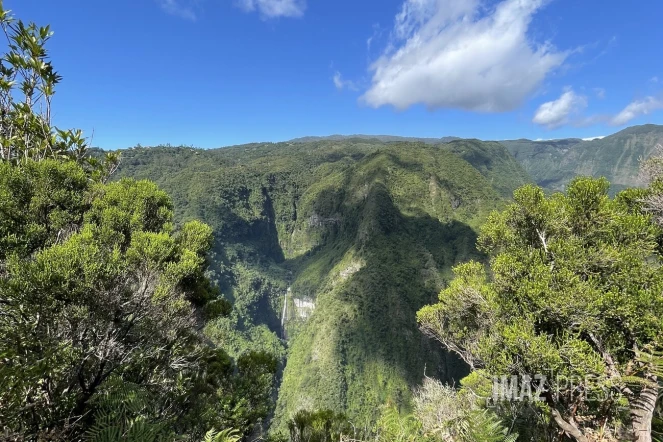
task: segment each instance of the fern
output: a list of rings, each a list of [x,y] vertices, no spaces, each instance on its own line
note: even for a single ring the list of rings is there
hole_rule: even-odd
[[[207,432],[202,442],[236,442],[240,441],[241,437],[237,431],[233,429],[228,429],[218,432],[215,430],[211,430]]]
[[[424,440],[422,433],[422,426],[420,421],[413,415],[401,415],[393,406],[385,409],[378,425],[381,437],[377,440],[383,440],[391,442],[415,442]]]
[[[85,433],[85,440],[89,442],[154,442],[167,440],[166,423],[150,418],[149,413],[151,401],[150,395],[136,385],[125,382],[118,378],[108,380],[108,387],[92,402],[96,409],[93,426]]]
[[[477,410],[469,413],[450,423],[450,427],[451,432],[454,436],[454,440],[465,442],[514,442],[518,439],[518,434],[510,434],[497,416],[488,410]]]

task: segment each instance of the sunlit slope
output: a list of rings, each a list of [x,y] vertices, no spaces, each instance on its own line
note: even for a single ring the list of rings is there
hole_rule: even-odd
[[[212,340],[221,341],[238,353],[252,348],[288,353],[275,412],[274,428],[279,428],[297,409],[327,408],[348,413],[358,423],[374,419],[383,403],[405,404],[411,387],[427,375],[452,380],[463,372],[462,364],[440,351],[439,346],[423,337],[416,326],[415,311],[433,300],[449,278],[452,264],[479,256],[475,250],[476,229],[491,210],[501,205],[514,188],[530,180],[501,144],[464,140],[436,146],[419,143],[386,143],[366,139],[304,143],[258,144],[206,151],[183,148],[144,148],[125,151],[121,174],[154,180],[174,197],[178,223],[197,216],[215,228],[214,278],[235,305],[233,316],[210,325],[207,332]]]
[[[604,176],[613,184],[613,193],[624,188],[643,185],[639,178],[639,165],[642,160],[650,157],[658,144],[663,143],[663,126],[651,125],[644,125],[629,128],[604,138],[587,141],[571,139],[544,141],[516,140],[502,142],[516,159],[538,184],[550,190],[563,190],[570,180],[577,175]]]

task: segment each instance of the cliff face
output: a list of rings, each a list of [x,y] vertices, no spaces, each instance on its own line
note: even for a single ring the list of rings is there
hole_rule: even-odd
[[[553,191],[563,190],[572,178],[579,175],[592,176],[605,176],[612,184],[613,193],[628,187],[643,185],[639,178],[639,167],[642,160],[650,157],[658,144],[663,144],[663,126],[651,125],[644,125],[629,128],[604,138],[587,141],[571,139],[543,141],[515,140],[501,142],[539,185]]]
[[[383,403],[406,404],[410,390],[425,374],[451,380],[464,374],[464,366],[420,334],[414,316],[419,307],[434,301],[455,263],[479,256],[475,250],[476,228],[491,210],[500,206],[514,188],[528,181],[527,174],[500,144],[461,140],[437,146],[420,143],[383,143],[374,139],[238,146],[209,152],[176,147],[126,150],[120,174],[153,179],[173,196],[178,223],[197,216],[214,227],[216,238],[212,275],[235,306],[232,316],[207,325],[208,337],[237,353],[250,349],[266,349],[280,354],[285,364],[272,428],[280,429],[296,410],[324,408],[346,412],[357,426],[370,423]]]

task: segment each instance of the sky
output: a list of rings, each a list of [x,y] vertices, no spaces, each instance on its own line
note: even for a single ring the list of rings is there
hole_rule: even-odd
[[[283,141],[302,136],[341,134],[380,134],[425,137],[455,136],[491,140],[523,138],[538,139],[604,136],[635,124],[663,124],[663,59],[661,55],[663,3],[659,0],[618,1],[610,0],[98,0],[4,0],[4,6],[22,20],[51,25],[54,34],[48,46],[55,69],[64,77],[53,102],[55,123],[63,128],[82,128],[94,145],[107,149],[170,144],[211,148],[252,142]]]

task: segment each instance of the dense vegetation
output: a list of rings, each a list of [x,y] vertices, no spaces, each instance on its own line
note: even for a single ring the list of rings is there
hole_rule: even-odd
[[[476,226],[518,186],[528,181],[524,173],[501,145],[459,140],[444,146],[432,146],[421,143],[386,143],[358,139],[339,143],[332,141],[251,145],[208,151],[166,147],[125,150],[119,175],[152,179],[173,195],[180,222],[199,216],[213,227],[217,238],[217,266],[212,276],[236,306],[230,317],[211,322],[205,330],[211,340],[240,352],[253,348],[282,353],[280,337],[287,337],[288,356],[281,385],[273,428],[286,433],[286,421],[299,409],[327,409],[348,414],[354,425],[367,429],[379,418],[379,406],[390,401],[407,410],[412,387],[420,382],[425,371],[448,381],[465,372],[461,363],[435,350],[419,333],[414,318],[416,310],[433,299],[449,277],[452,264],[477,256],[474,246]]]
[[[124,152],[118,176],[150,178],[173,195],[180,223],[198,216],[213,227],[217,238],[215,279],[236,306],[230,318],[218,319],[205,330],[214,342],[231,346],[238,352],[253,348],[281,352],[277,337],[287,337],[288,354],[273,427],[285,432],[286,419],[299,409],[325,409],[346,413],[356,426],[368,429],[379,417],[379,406],[390,401],[407,409],[412,387],[420,383],[426,367],[428,374],[450,381],[466,371],[461,363],[434,349],[418,332],[414,318],[417,309],[431,301],[444,285],[454,264],[472,257],[481,259],[475,250],[476,228],[514,189],[530,180],[501,144],[462,139],[439,147],[418,143],[383,143],[377,140],[353,139],[341,142],[330,141],[248,145],[208,151],[180,147],[136,148]]]
[[[0,69],[0,154],[0,394],[0,437],[4,440],[115,440],[120,441],[178,440],[228,439],[229,433],[214,433],[214,428],[237,428],[248,434],[267,414],[278,361],[268,353],[248,352],[233,360],[221,348],[209,345],[199,331],[205,322],[229,313],[230,305],[204,275],[213,231],[206,225],[195,220],[174,228],[171,199],[152,182],[127,179],[107,184],[108,175],[115,169],[117,156],[111,154],[103,162],[89,157],[79,132],[58,130],[50,124],[50,99],[59,80],[43,49],[51,31],[15,20],[0,8],[0,21],[10,41]]]
[[[51,123],[51,98],[60,79],[46,56],[50,30],[16,21],[0,7],[0,22],[9,40],[0,65],[0,440],[17,441],[211,441],[268,440],[276,442],[388,441],[469,442],[651,440],[659,424],[659,383],[663,372],[662,333],[663,160],[655,156],[643,169],[651,184],[647,189],[628,189],[611,198],[607,179],[572,178],[578,172],[616,176],[618,186],[627,185],[636,150],[650,157],[657,127],[634,128],[603,140],[596,150],[607,159],[599,165],[580,141],[555,142],[540,164],[532,160],[539,148],[526,141],[504,143],[548,190],[565,187],[565,193],[546,194],[501,143],[451,139],[438,143],[362,137],[299,140],[291,143],[245,145],[206,151],[185,147],[134,148],[111,154],[89,149],[81,132],[56,129]],[[567,158],[577,158],[583,165],[567,171]],[[614,157],[623,138],[622,156]]]
[[[491,276],[489,281],[482,263],[465,263],[455,268],[456,278],[440,295],[440,303],[421,310],[418,317],[423,329],[459,355],[474,369],[480,369],[483,376],[517,375],[539,389],[535,402],[521,403],[530,413],[528,427],[532,437],[542,437],[549,429],[538,416],[550,416],[558,429],[579,441],[588,441],[601,436],[605,440],[651,440],[650,432],[658,391],[654,366],[642,353],[660,350],[663,327],[663,274],[661,270],[660,229],[642,207],[647,191],[626,190],[613,199],[607,198],[609,183],[604,179],[581,178],[573,180],[566,193],[546,198],[540,188],[532,186],[521,187],[514,195],[515,203],[504,211],[493,214],[482,230],[478,243],[491,257]],[[534,376],[541,374],[548,376],[541,386]],[[517,409],[514,420],[526,414]]]
[[[508,150],[534,182],[548,191],[563,191],[573,178],[580,176],[606,177],[611,184],[610,194],[614,196],[618,191],[631,187],[640,187],[646,185],[639,173],[640,162],[653,156],[658,145],[663,145],[663,126],[650,124],[628,128],[610,136],[589,140],[575,138],[546,140],[534,140],[524,139],[498,141]],[[357,137],[393,142],[400,141],[420,141],[432,145],[445,144],[458,139],[453,137],[433,138],[424,138],[358,135]],[[309,137],[293,140],[293,142],[304,142],[330,140],[340,142],[349,140],[348,136],[331,136],[329,137]]]

